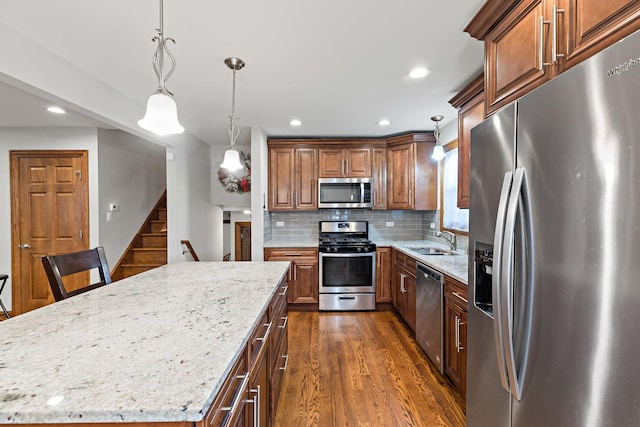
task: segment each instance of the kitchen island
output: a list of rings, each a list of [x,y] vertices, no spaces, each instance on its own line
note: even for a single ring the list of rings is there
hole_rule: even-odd
[[[246,357],[248,370],[252,362],[252,340],[261,322],[271,313],[274,299],[282,295],[286,312],[286,281],[289,262],[246,262],[240,263],[192,262],[170,264],[16,317],[0,323],[0,423],[14,424],[73,423],[171,423],[182,426],[197,425],[207,413],[232,369],[239,360]],[[286,335],[286,319],[281,327]],[[264,342],[270,331],[266,328]]]

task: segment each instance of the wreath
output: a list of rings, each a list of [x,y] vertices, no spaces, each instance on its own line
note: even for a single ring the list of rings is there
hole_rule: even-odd
[[[226,192],[235,193],[246,193],[251,191],[251,162],[250,153],[246,153],[243,151],[239,151],[240,160],[244,168],[233,172],[223,168],[219,168],[218,173],[218,180],[224,187]]]

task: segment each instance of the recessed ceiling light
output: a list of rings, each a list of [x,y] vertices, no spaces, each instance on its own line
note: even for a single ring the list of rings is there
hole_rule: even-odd
[[[429,68],[415,68],[410,72],[409,76],[412,78],[416,79],[421,78],[427,76],[432,72]]]
[[[383,119],[379,121],[376,123],[380,126],[387,126],[391,124],[391,121],[387,119]]]
[[[295,127],[303,125],[301,121],[297,119],[294,119],[290,121],[290,125]]]
[[[48,107],[47,110],[52,113],[59,114],[63,114],[67,112],[65,110],[61,108],[56,106],[51,106],[53,107]]]

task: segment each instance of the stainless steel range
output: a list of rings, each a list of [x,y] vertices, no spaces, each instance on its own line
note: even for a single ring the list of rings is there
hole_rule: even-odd
[[[368,221],[320,221],[319,229],[319,309],[325,311],[342,311],[375,310],[376,254],[376,245],[368,239]]]

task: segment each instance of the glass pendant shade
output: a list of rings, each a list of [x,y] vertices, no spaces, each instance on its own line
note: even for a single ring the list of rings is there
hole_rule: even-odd
[[[445,156],[445,153],[443,147],[440,145],[436,145],[434,148],[431,158],[437,161],[438,161],[442,160]]]
[[[220,167],[228,170],[229,171],[235,171],[239,170],[243,168],[243,166],[240,161],[240,157],[238,151],[234,149],[230,148],[230,149],[226,150],[224,157],[223,162]]]
[[[147,104],[146,114],[142,119],[137,122],[139,126],[156,134],[161,136],[165,135],[182,133],[185,129],[179,123],[177,115],[177,107],[175,102],[171,96],[165,93],[157,92],[149,97]]]

